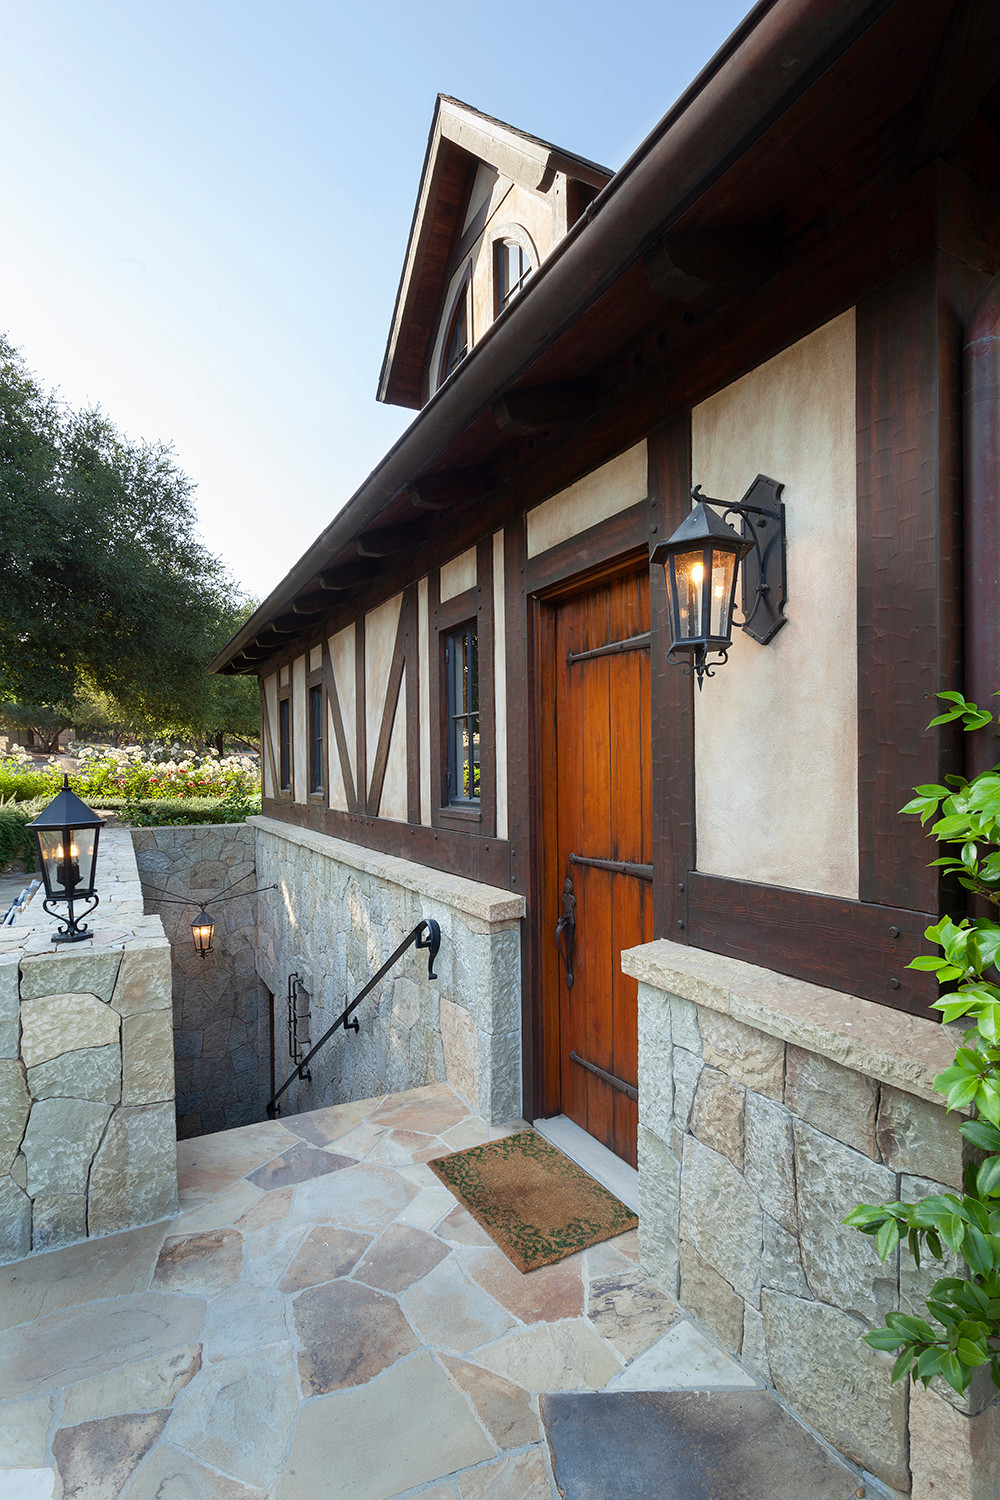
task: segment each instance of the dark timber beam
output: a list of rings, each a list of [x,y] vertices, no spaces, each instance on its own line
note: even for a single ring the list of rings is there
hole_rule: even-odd
[[[320,588],[325,591],[344,592],[368,583],[378,576],[381,570],[378,566],[361,561],[354,563],[324,570],[318,577]]]
[[[291,603],[291,610],[294,615],[302,617],[310,617],[322,612],[326,606],[326,602],[323,598],[322,592],[313,592],[297,596]]]
[[[360,556],[372,558],[387,558],[410,551],[424,539],[424,530],[421,523],[415,522],[391,526],[365,532],[355,540],[356,550]]]
[[[918,116],[914,139],[912,164],[915,168],[934,156],[947,156],[970,124],[975,114],[1000,75],[1000,7],[995,0],[957,0],[918,95]]]
[[[407,490],[411,504],[417,509],[434,511],[447,509],[453,505],[477,498],[492,488],[492,475],[487,466],[448,471],[424,476],[408,483]]]
[[[509,391],[493,405],[494,419],[501,430],[519,435],[529,435],[555,427],[578,423],[593,415],[597,408],[599,398],[596,383],[586,378]]]
[[[648,281],[653,291],[667,300],[690,304],[712,288],[765,280],[777,270],[774,230],[768,225],[750,225],[688,232],[668,233],[644,255],[644,264]]]

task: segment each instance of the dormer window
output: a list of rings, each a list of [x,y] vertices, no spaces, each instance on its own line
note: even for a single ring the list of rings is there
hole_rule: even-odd
[[[496,312],[498,316],[521,289],[533,269],[527,252],[519,242],[511,240],[498,240],[494,247],[495,266]]]
[[[468,283],[463,288],[454,311],[445,344],[442,367],[442,380],[447,379],[467,355],[469,347]]]

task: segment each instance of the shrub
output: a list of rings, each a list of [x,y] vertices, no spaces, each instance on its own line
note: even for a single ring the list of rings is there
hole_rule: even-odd
[[[36,849],[34,837],[25,825],[41,811],[44,801],[11,803],[0,799],[0,869],[4,868],[13,861],[23,857],[27,871],[34,869],[36,861]]]
[[[996,966],[1000,950],[1000,922],[987,918],[955,923],[946,917],[925,931],[927,938],[941,948],[943,957],[916,957],[908,967],[932,972],[952,990],[933,1004],[947,1023],[966,1016],[973,1024],[965,1030],[953,1065],[935,1078],[935,1088],[945,1096],[948,1111],[966,1107],[972,1115],[957,1128],[986,1158],[965,1168],[963,1193],[930,1194],[915,1204],[860,1205],[843,1221],[874,1237],[882,1261],[902,1243],[919,1267],[923,1251],[942,1260],[945,1246],[964,1262],[964,1275],[937,1279],[925,1302],[931,1321],[901,1313],[888,1313],[884,1325],[864,1337],[873,1348],[898,1352],[891,1378],[895,1381],[909,1374],[925,1383],[940,1374],[959,1395],[967,1390],[975,1370],[988,1364],[994,1383],[1000,1387],[1000,993]],[[931,862],[956,873],[962,886],[996,906],[1000,904],[1000,769],[999,765],[971,780],[951,775],[946,786],[924,785],[901,812],[935,820],[931,833],[941,843],[958,849]],[[967,732],[993,724],[993,715],[955,693],[944,693],[952,708],[933,720],[931,726],[959,718]]]

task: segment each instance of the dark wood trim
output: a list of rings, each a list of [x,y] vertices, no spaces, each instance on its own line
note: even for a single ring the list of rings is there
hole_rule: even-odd
[[[366,686],[366,657],[365,614],[361,612],[355,617],[355,724],[356,766],[355,777],[356,805],[359,810],[366,807],[368,794],[366,707],[367,703]]]
[[[334,733],[349,812],[355,812],[359,810],[341,706],[328,640],[324,639],[322,646],[323,652],[323,667],[327,690],[327,700],[329,712],[333,722]]]
[[[559,581],[579,574],[633,549],[648,546],[648,501],[642,500],[526,561],[526,582],[528,593],[542,593]]]
[[[537,777],[533,726],[534,676],[533,615],[537,603],[527,597],[525,585],[526,542],[524,517],[521,513],[504,529],[505,646],[506,657],[508,824],[510,847],[510,887],[526,899],[526,919],[521,926],[521,1003],[522,1111],[529,1120],[539,1115],[540,1045],[541,1033],[534,1003],[537,990],[535,929],[538,923],[538,884],[534,864],[534,802]]]
[[[443,602],[438,595],[437,616],[437,627],[439,631],[447,631],[477,616],[480,603],[479,583]],[[477,568],[478,566],[478,548],[477,550]]]
[[[480,834],[491,837],[496,835],[496,739],[493,578],[493,546],[491,532],[477,544],[477,586],[478,600],[477,623],[479,667],[480,778]]]
[[[388,761],[392,743],[392,734],[396,716],[405,663],[406,620],[401,599],[399,616],[380,723],[379,733],[366,804],[368,815],[378,816]]]
[[[420,744],[420,672],[428,667],[420,661],[419,644],[419,612],[417,584],[413,583],[403,592],[402,613],[405,620],[404,639],[406,700],[407,808],[407,821],[418,825],[421,821],[420,804],[421,749]]]
[[[552,938],[560,912],[559,898],[565,873],[558,864],[558,799],[554,794],[558,786],[556,620],[556,611],[547,600],[529,599],[532,622],[535,691],[533,709],[536,826],[533,839],[537,865],[533,887],[533,902],[540,919],[532,925],[536,937],[531,970],[536,1001],[534,1052],[536,1063],[536,1109],[543,1119],[561,1111],[559,984],[557,954]]]
[[[942,286],[939,261],[931,258],[910,267],[863,298],[857,308],[857,415],[859,867],[859,899],[922,912],[939,912],[949,899],[918,821],[898,814],[916,784],[938,781],[961,766],[960,734],[951,725],[927,731],[928,720],[937,712],[936,692],[961,687],[961,463],[960,326]]]
[[[696,863],[695,834],[695,783],[693,679],[665,659],[671,643],[663,568],[653,567],[650,580],[652,769],[652,827],[654,878],[654,935],[688,942],[688,873]],[[648,440],[649,500],[647,510],[651,545],[671,534],[690,510],[691,461],[691,418],[687,411],[652,431]]]
[[[428,575],[428,653],[430,728],[430,812],[431,826],[439,828],[441,807],[446,803],[446,764],[444,757],[447,706],[442,689],[443,659],[443,646],[440,623],[440,574],[437,568]]]
[[[400,857],[503,889],[510,889],[510,853],[508,842],[445,829],[438,829],[331,809],[264,799],[261,807],[265,816],[323,833],[356,845]]]
[[[702,948],[913,1014],[932,1016],[928,1008],[939,992],[934,976],[907,970],[906,965],[918,951],[931,951],[922,934],[926,926],[937,920],[936,915],[690,872],[688,879],[689,943]]]

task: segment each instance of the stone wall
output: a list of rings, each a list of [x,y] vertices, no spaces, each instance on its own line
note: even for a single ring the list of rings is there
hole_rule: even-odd
[[[127,831],[106,830],[100,844],[97,885],[102,904],[90,921],[95,938],[69,946],[51,942],[58,920],[44,913],[39,895],[11,928],[0,929],[0,1262],[160,1219],[177,1211],[177,1194],[170,1003],[170,950],[158,918],[143,915],[140,886]]]
[[[258,971],[276,999],[275,1038],[279,1083],[292,1071],[285,1020],[288,975],[299,973],[309,1011],[309,1033],[314,1043],[422,917],[437,919],[443,936],[434,981],[427,979],[427,954],[411,948],[356,1013],[359,1033],[338,1031],[312,1065],[312,1082],[295,1082],[282,1102],[284,1114],[447,1080],[488,1122],[502,1123],[520,1115],[520,919],[525,911],[522,897],[264,817],[255,817],[257,875],[261,885],[277,884],[278,890],[258,900]]]
[[[270,1088],[270,1025],[265,994],[256,974],[254,957],[258,903],[274,899],[268,895],[212,903],[210,898],[230,886],[237,892],[255,889],[254,832],[246,823],[134,829],[132,837],[147,908],[158,915],[171,942],[177,1125],[179,1139],[243,1125],[262,1119]],[[216,923],[214,950],[206,959],[199,956],[191,939],[190,922],[206,902]],[[173,899],[167,903],[156,892],[165,891]]]
[[[976,1382],[966,1403],[937,1380],[927,1393],[889,1382],[892,1358],[865,1345],[860,1338],[892,1309],[920,1313],[932,1280],[955,1272],[934,1261],[919,1272],[905,1253],[880,1262],[872,1239],[842,1225],[843,1217],[859,1202],[911,1201],[928,1193],[961,1189],[966,1146],[932,1090],[933,1076],[952,1061],[955,1039],[939,1025],[699,950],[659,941],[623,954],[623,968],[639,980],[639,1085],[640,1259],[647,1270],[826,1440],[894,1493],[911,1493],[915,1500],[983,1500],[1000,1492],[1000,1408],[989,1376]]]

